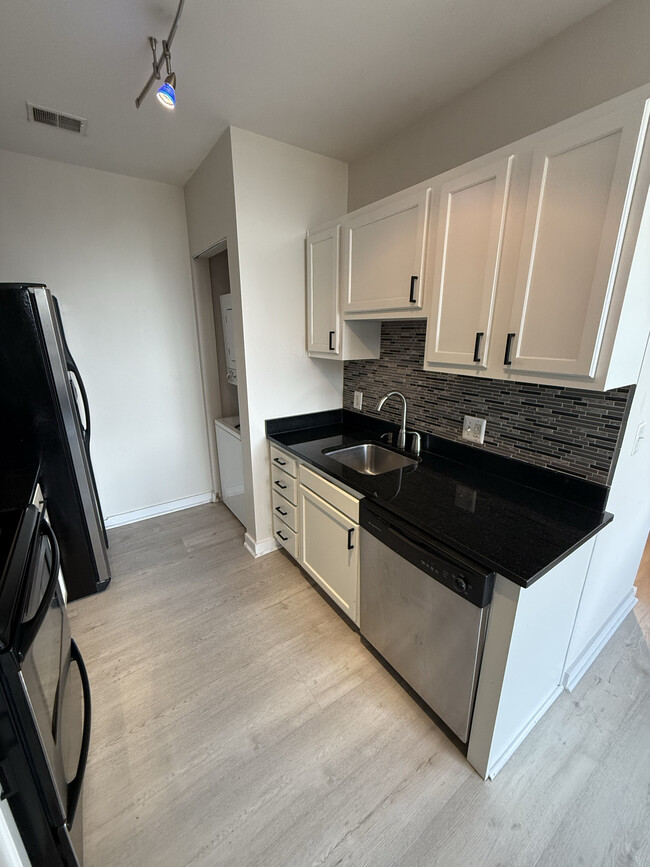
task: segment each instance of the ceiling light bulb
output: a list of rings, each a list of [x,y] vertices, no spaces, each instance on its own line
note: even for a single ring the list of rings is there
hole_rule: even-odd
[[[176,77],[174,72],[167,76],[163,85],[157,90],[157,98],[164,107],[168,109],[174,109],[176,100],[175,95]]]

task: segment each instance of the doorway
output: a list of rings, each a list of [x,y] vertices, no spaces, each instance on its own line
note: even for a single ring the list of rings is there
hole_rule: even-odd
[[[242,454],[237,366],[232,315],[232,298],[229,274],[228,252],[227,248],[211,256],[208,260],[217,361],[217,371],[221,409],[220,417],[214,419],[217,457],[219,471],[221,500],[246,527],[246,500]]]

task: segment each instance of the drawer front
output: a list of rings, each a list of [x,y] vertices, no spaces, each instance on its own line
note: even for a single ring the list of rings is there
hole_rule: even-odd
[[[283,497],[274,491],[272,497],[273,503],[273,512],[274,518],[277,517],[289,526],[293,531],[298,532],[299,528],[298,521],[298,508],[290,503]]]
[[[298,472],[298,465],[296,460],[285,452],[279,449],[275,445],[270,445],[271,466],[281,469],[296,479]]]
[[[359,499],[354,497],[327,480],[313,472],[305,466],[300,465],[300,483],[318,495],[357,524],[359,520]]]
[[[290,528],[278,517],[274,515],[273,522],[274,533],[276,541],[283,546],[294,559],[298,559],[298,535]]]
[[[271,474],[272,482],[272,490],[288,500],[296,507],[298,503],[297,495],[298,489],[298,480],[292,477],[276,466],[272,466]]]

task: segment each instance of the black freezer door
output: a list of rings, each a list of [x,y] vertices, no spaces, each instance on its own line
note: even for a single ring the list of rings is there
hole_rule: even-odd
[[[68,373],[65,352],[52,297],[44,286],[11,284],[0,284],[0,407],[5,420],[0,436],[0,446],[16,448],[39,455],[41,462],[41,485],[47,500],[50,520],[59,541],[69,599],[74,600],[104,589],[111,580],[101,511],[95,489],[89,457],[84,446],[82,430]]]

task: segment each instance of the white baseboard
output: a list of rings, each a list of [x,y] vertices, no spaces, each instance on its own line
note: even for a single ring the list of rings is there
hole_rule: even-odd
[[[273,537],[256,543],[248,533],[245,533],[244,542],[244,546],[249,553],[255,558],[262,556],[277,550],[280,546]]]
[[[104,522],[107,529],[118,527],[155,517],[215,501],[215,496],[213,492],[206,492],[189,497],[158,504],[145,508],[107,517]]]
[[[563,681],[565,690],[572,691],[625,618],[637,603],[636,590],[634,586],[621,602],[607,619],[601,628],[571,664],[566,668]]]
[[[564,691],[562,685],[558,685],[551,693],[529,720],[520,730],[503,752],[494,762],[491,762],[487,772],[487,777],[492,780],[502,768],[510,757],[558,697]]]

